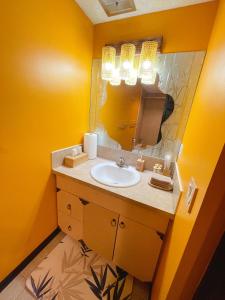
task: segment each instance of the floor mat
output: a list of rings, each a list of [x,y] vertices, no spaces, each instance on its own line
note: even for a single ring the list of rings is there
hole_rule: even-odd
[[[53,300],[93,300],[97,299],[112,300],[127,300],[131,299],[131,296],[133,284],[133,277],[120,268],[116,266],[111,262],[106,260],[88,247],[82,240],[76,241],[67,236],[62,239],[62,240],[49,254],[30,275],[26,282],[26,286],[36,299]]]

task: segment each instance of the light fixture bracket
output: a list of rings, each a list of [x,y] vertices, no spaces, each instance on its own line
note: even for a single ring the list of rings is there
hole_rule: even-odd
[[[143,42],[150,41],[155,41],[159,44],[158,45],[157,53],[161,53],[162,50],[163,38],[162,36],[158,37],[148,37],[143,39],[135,40],[125,40],[115,43],[108,43],[104,45],[106,46],[110,46],[115,48],[116,50],[116,55],[120,55],[121,49],[121,47],[123,44],[130,43],[134,44],[136,48],[136,54],[140,54],[141,52]]]

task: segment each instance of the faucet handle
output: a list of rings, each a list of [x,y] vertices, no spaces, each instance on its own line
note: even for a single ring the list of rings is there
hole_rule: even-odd
[[[123,164],[125,163],[125,159],[124,156],[120,156],[119,162]]]
[[[119,161],[117,163],[118,166],[122,168],[123,167],[127,167],[127,165],[126,165],[124,156],[120,156]]]

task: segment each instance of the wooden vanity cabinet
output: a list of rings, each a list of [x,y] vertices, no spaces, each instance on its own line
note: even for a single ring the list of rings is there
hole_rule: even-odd
[[[166,231],[169,220],[169,216],[155,212],[150,209],[107,193],[65,177],[57,176],[57,188],[61,190],[57,192],[58,220],[59,225],[63,231],[72,237],[78,240],[83,239],[89,247],[108,259],[113,261],[117,265],[122,268],[135,277],[143,281],[151,281],[153,277],[158,258],[160,253],[162,242],[162,238]]]

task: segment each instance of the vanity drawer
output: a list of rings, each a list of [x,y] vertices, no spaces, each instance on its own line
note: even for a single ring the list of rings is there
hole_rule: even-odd
[[[67,216],[58,211],[58,223],[62,231],[70,236],[75,239],[78,240],[83,238],[83,224],[79,221],[70,217],[71,216]]]
[[[61,191],[57,192],[57,205],[58,211],[65,215],[65,216],[69,216],[81,222],[83,221],[83,206],[80,199],[76,196],[70,193],[64,191]]]

